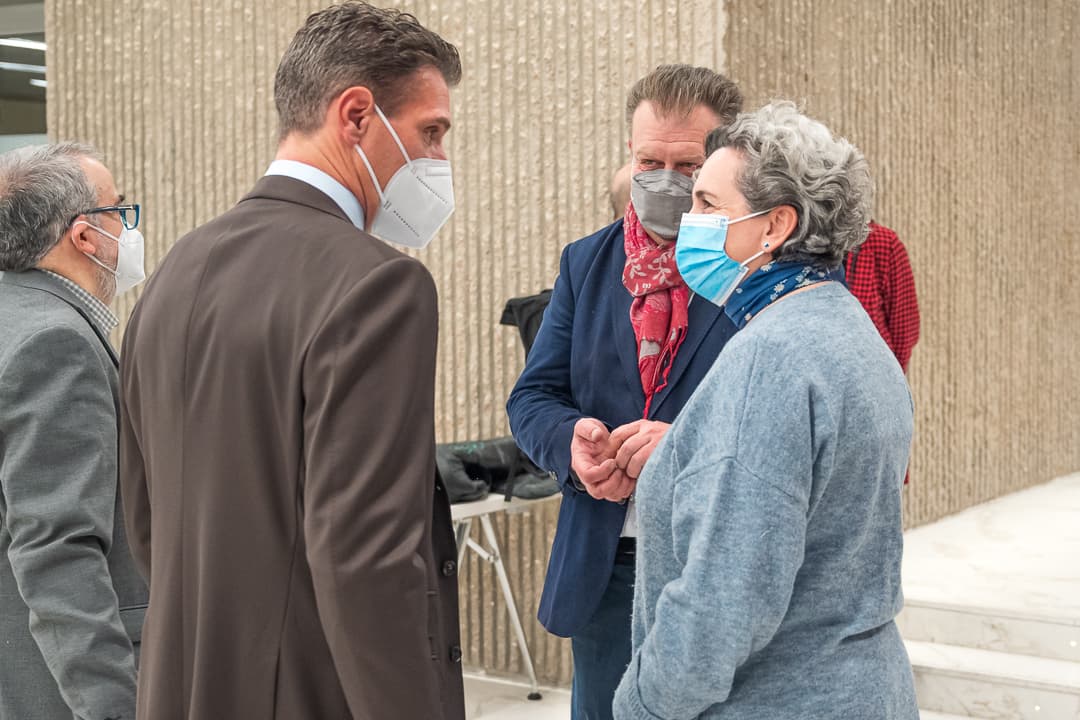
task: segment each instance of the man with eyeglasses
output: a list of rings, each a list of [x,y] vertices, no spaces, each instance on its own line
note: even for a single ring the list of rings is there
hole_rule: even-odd
[[[0,153],[0,657],[0,717],[51,720],[133,718],[135,714],[137,648],[149,594],[132,561],[124,531],[117,482],[118,420],[118,365],[107,335],[119,324],[108,306],[115,296],[143,280],[142,238],[138,231],[139,206],[126,204],[94,148],[65,143]]]

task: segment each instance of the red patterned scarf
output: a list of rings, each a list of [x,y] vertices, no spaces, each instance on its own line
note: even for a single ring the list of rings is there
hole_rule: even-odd
[[[661,246],[649,237],[630,203],[624,218],[624,245],[627,259],[623,275],[623,283],[633,297],[630,312],[630,317],[637,341],[639,371],[646,399],[644,417],[648,417],[652,397],[666,386],[674,358],[687,334],[690,293],[677,268],[674,256],[675,242]]]

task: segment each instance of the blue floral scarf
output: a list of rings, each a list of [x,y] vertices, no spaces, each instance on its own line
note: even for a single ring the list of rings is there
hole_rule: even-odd
[[[727,302],[724,311],[740,331],[756,315],[762,310],[785,295],[798,289],[822,282],[835,280],[843,281],[843,273],[841,267],[828,271],[822,271],[801,263],[787,263],[773,262],[763,266],[753,273],[736,289]]]

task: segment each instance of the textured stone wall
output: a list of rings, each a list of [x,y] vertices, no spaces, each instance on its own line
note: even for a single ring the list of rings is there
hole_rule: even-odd
[[[466,78],[452,96],[454,128],[449,137],[458,209],[432,247],[418,255],[433,271],[441,296],[440,362],[437,407],[440,440],[466,440],[507,434],[504,401],[524,361],[516,330],[497,325],[506,298],[535,292],[553,284],[562,246],[610,221],[607,187],[611,173],[627,160],[624,102],[627,89],[647,69],[669,60],[716,66],[722,29],[719,5],[710,1],[495,2],[491,0],[420,1],[399,3],[460,47]],[[276,121],[272,101],[273,73],[282,50],[308,13],[325,5],[324,0],[228,0],[210,5],[159,0],[47,0],[50,135],[88,140],[102,147],[124,193],[143,204],[148,266],[152,269],[180,235],[231,206],[263,172],[273,155]],[[534,619],[558,503],[497,524],[532,648],[545,681],[568,682],[570,666],[567,644],[545,634]],[[463,577],[467,661],[512,673],[520,670],[491,568],[468,561]],[[131,312],[137,289],[116,302],[121,317]]]
[[[551,286],[562,245],[608,222],[608,176],[627,159],[623,101],[632,80],[660,62],[683,61],[729,68],[754,103],[775,96],[793,97],[858,143],[871,159],[879,185],[878,219],[898,230],[911,251],[924,312],[923,339],[915,353],[911,375],[918,405],[919,432],[908,499],[909,522],[921,523],[985,499],[1080,467],[1080,381],[1071,366],[1080,311],[1078,224],[1078,134],[1068,126],[1079,109],[1080,53],[1069,40],[1080,24],[1076,3],[1060,0],[1021,4],[1003,0],[867,3],[857,0],[728,1],[664,0],[536,3],[517,0],[417,0],[400,3],[461,48],[466,78],[452,96],[456,127],[449,136],[459,210],[431,248],[419,254],[441,287],[441,324],[438,410],[440,440],[483,438],[507,433],[503,403],[524,359],[515,330],[497,326],[504,299]],[[150,269],[180,235],[232,205],[263,172],[274,150],[273,70],[293,31],[323,0],[226,0],[212,6],[159,0],[47,0],[49,130],[54,138],[91,140],[104,149],[122,190],[143,206]],[[568,645],[545,634],[534,619],[557,508],[555,502],[496,523],[538,672],[548,683],[569,681]],[[462,571],[463,619],[469,664],[512,673],[521,671],[491,567],[469,560]],[[131,312],[137,289],[116,303],[122,317]]]
[[[908,524],[921,524],[969,506],[1080,469],[1080,375],[1076,363],[1080,348],[1080,132],[1075,121],[1080,108],[1080,3],[1063,0],[921,0],[914,2],[865,2],[861,0],[793,0],[783,3],[729,0],[725,48],[730,73],[745,90],[752,105],[776,97],[791,98],[861,147],[870,161],[877,185],[876,219],[897,231],[911,254],[922,312],[922,338],[915,350],[909,376],[915,397],[917,433],[906,506]]]

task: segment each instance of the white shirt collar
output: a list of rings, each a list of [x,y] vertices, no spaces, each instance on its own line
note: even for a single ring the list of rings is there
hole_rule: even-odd
[[[363,230],[365,221],[363,208],[357,198],[343,185],[328,174],[318,168],[302,162],[287,160],[274,160],[264,175],[277,175],[289,177],[310,185],[330,197],[341,209],[352,223],[359,229]]]

